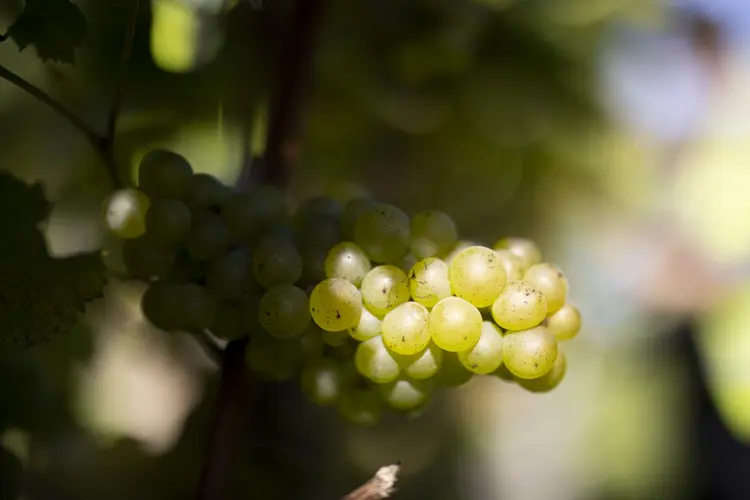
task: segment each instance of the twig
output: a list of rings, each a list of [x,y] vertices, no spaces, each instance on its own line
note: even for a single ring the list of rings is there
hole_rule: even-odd
[[[358,488],[346,495],[342,500],[376,500],[388,498],[393,494],[395,490],[394,486],[397,480],[397,476],[400,470],[400,461],[394,464],[380,468],[371,479]]]

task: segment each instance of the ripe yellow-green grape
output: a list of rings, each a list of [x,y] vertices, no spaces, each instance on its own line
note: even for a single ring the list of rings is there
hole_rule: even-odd
[[[434,306],[439,300],[452,295],[451,287],[451,283],[449,279],[449,266],[441,260],[436,258],[427,258],[416,263],[411,269],[409,273],[409,287],[411,296],[413,300],[429,308]]]
[[[468,350],[459,352],[458,355],[461,362],[468,370],[478,374],[488,374],[494,372],[502,363],[503,359],[502,354],[503,338],[501,329],[491,321],[484,321],[482,325],[482,331],[478,342]]]
[[[508,330],[521,330],[530,328],[539,324],[544,320],[547,310],[546,300],[542,292],[526,281],[516,281],[507,283],[500,295],[491,307],[492,315],[496,323],[501,327]]]
[[[548,392],[557,387],[561,383],[565,376],[567,371],[567,362],[565,354],[562,350],[558,350],[558,354],[556,360],[552,369],[544,375],[538,378],[532,379],[517,379],[518,384],[531,392],[539,393]]]
[[[407,302],[400,305],[388,313],[384,318],[381,325],[383,341],[388,348],[395,353],[402,355],[411,355],[422,351],[430,344],[431,335],[428,325],[429,313],[425,306],[414,302]]]
[[[364,277],[360,289],[364,305],[375,315],[382,318],[390,311],[394,309],[399,305],[409,300],[409,292],[408,279],[403,270],[391,265],[382,265],[374,268]]]
[[[541,377],[552,369],[558,354],[558,345],[556,339],[545,327],[540,325],[526,330],[507,332],[503,338],[503,362],[514,376],[523,379],[531,379]]]
[[[362,301],[359,290],[349,281],[339,278],[331,278],[320,282],[312,291],[309,302],[310,314],[317,325],[326,331],[335,332],[345,330],[359,323],[362,305]]]
[[[532,284],[544,294],[547,304],[547,314],[551,314],[557,311],[564,305],[567,298],[568,288],[568,283],[562,271],[557,267],[548,263],[542,263],[534,265],[527,269],[524,275],[524,280]]]
[[[578,334],[582,325],[582,317],[580,312],[573,304],[567,303],[554,313],[548,316],[545,321],[548,330],[560,341],[566,341],[575,338]]]
[[[459,352],[471,348],[480,339],[482,327],[482,318],[478,309],[465,300],[458,297],[447,297],[438,302],[431,310],[429,320],[429,326],[433,342],[444,350],[452,352]]]
[[[525,269],[542,261],[542,255],[540,249],[533,241],[525,238],[513,237],[500,239],[493,247],[496,250],[506,249],[520,258],[523,264],[523,269]]]
[[[497,256],[496,252],[489,248],[478,246],[472,246],[462,251],[454,257],[449,266],[449,277],[453,293],[458,297],[462,298],[478,308],[490,306],[500,294],[506,282],[506,274],[505,267]]]

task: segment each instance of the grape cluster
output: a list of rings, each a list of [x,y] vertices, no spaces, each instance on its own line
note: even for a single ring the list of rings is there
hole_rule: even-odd
[[[531,392],[545,392],[557,387],[566,373],[566,359],[558,343],[575,338],[581,326],[581,314],[568,300],[568,283],[560,269],[544,261],[536,244],[524,238],[503,238],[491,248],[459,241],[455,224],[447,214],[429,210],[409,217],[399,208],[361,196],[345,204],[326,197],[309,198],[292,214],[283,192],[264,186],[238,193],[207,174],[194,174],[187,160],[172,152],[157,150],[148,153],[139,167],[139,189],[124,189],[113,194],[105,205],[106,226],[123,241],[122,258],[129,275],[150,284],[142,299],[142,312],[154,326],[167,331],[206,331],[229,341],[250,334],[246,354],[248,367],[264,380],[282,380],[299,377],[301,389],[312,402],[321,405],[337,405],[344,418],[368,426],[378,421],[385,406],[407,413],[417,412],[426,404],[436,385],[456,387],[477,375],[492,375],[518,384]]]

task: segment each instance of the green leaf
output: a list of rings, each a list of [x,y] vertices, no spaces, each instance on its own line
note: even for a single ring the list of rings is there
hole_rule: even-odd
[[[19,50],[23,50],[28,46],[33,46],[36,50],[38,57],[44,61],[50,60],[73,64],[75,57],[75,48],[85,41],[87,30],[86,20],[79,8],[69,0],[26,0],[25,9],[12,26],[8,29],[7,36],[13,39],[18,46]]]
[[[0,338],[4,342],[29,347],[71,330],[77,323],[88,301],[101,297],[104,284],[104,270],[98,252],[57,259],[49,256],[44,238],[37,226],[49,216],[50,206],[39,183],[30,187],[8,173],[0,173]]]

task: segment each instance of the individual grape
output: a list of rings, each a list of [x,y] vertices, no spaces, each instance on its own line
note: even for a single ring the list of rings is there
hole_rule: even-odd
[[[567,298],[568,288],[568,283],[562,271],[557,267],[548,263],[542,263],[533,265],[527,269],[524,275],[524,280],[530,283],[543,293],[547,303],[547,314],[551,314],[557,311],[564,305]]]
[[[142,236],[138,238],[125,241],[122,250],[122,254],[123,262],[130,276],[146,281],[156,277],[162,277],[167,275],[173,268],[175,261],[175,252],[171,247],[158,245]]]
[[[361,342],[380,335],[382,331],[381,324],[381,320],[370,312],[365,306],[361,310],[360,319],[356,325],[348,329],[348,334],[354,339]]]
[[[567,303],[558,310],[546,318],[545,323],[548,330],[556,337],[558,341],[566,341],[575,338],[578,334],[582,325],[582,319],[580,311],[573,304]]]
[[[357,324],[361,315],[362,301],[359,290],[351,283],[343,279],[337,278],[332,278],[320,282],[311,292],[309,306],[311,315],[316,324],[326,331],[342,331]]]
[[[322,331],[314,322],[310,322],[310,324],[303,334],[296,340],[297,344],[297,354],[299,358],[300,365],[306,365],[323,356],[325,349],[325,343],[322,336]]]
[[[518,281],[522,280],[525,269],[522,259],[508,249],[498,249],[500,250],[495,250],[498,257],[505,269],[507,281]]]
[[[338,401],[338,408],[340,413],[344,419],[356,425],[369,426],[373,426],[381,419],[383,411],[383,401],[381,397],[378,393],[371,390],[359,389],[351,389],[342,393]]]
[[[423,259],[441,254],[450,251],[458,241],[457,230],[454,222],[448,215],[439,211],[431,210],[419,213],[414,216],[411,221],[411,239],[410,246],[412,251],[418,258]]]
[[[255,236],[263,229],[286,221],[288,216],[286,196],[275,188],[267,186],[261,186],[248,193],[237,193],[228,198],[221,206],[221,215],[231,235],[238,240],[245,241]]]
[[[542,256],[539,247],[532,241],[528,239],[516,237],[500,239],[493,248],[497,250],[503,249],[508,250],[520,258],[523,264],[524,269],[541,262]]]
[[[384,318],[381,325],[383,342],[392,352],[402,355],[411,355],[421,352],[429,345],[431,337],[428,324],[429,318],[429,312],[426,307],[415,302],[407,302],[400,305],[388,313]]]
[[[326,279],[325,264],[329,249],[324,247],[310,247],[308,248],[300,248],[303,265],[302,277],[300,281],[306,284],[315,284]]]
[[[145,233],[145,215],[150,205],[150,200],[143,192],[133,189],[120,189],[111,194],[104,203],[104,219],[106,227],[109,231],[120,238],[127,239],[137,238]]]
[[[431,394],[435,384],[428,380],[411,380],[403,378],[381,385],[379,388],[385,402],[390,406],[398,410],[410,410],[418,407],[424,404]]]
[[[138,187],[153,200],[157,198],[165,198],[184,199],[191,192],[193,177],[192,168],[185,158],[173,152],[162,149],[156,149],[147,153],[140,163],[138,171]]]
[[[390,311],[409,300],[409,289],[407,276],[403,271],[396,267],[391,265],[382,265],[374,268],[364,277],[360,288],[364,305],[376,316],[383,317]]]
[[[506,282],[506,275],[505,268],[498,258],[496,252],[488,248],[479,246],[472,246],[462,251],[454,257],[449,266],[449,277],[453,293],[479,308],[490,306],[500,294]]]
[[[543,326],[540,325],[529,329],[511,332],[507,332],[503,339],[503,362],[511,373],[518,378],[527,379],[537,378],[542,376],[552,369],[558,354],[558,345],[554,336]]]
[[[538,393],[548,392],[555,388],[561,383],[567,372],[567,362],[566,357],[563,351],[558,349],[557,357],[552,368],[544,375],[540,377],[532,379],[517,378],[517,382],[528,391]]]
[[[192,208],[196,210],[204,210],[215,209],[221,206],[232,194],[231,189],[224,185],[215,177],[206,173],[197,173],[193,176],[191,189],[187,199],[187,204]]]
[[[428,308],[433,307],[436,303],[442,299],[452,295],[451,288],[451,283],[449,279],[449,266],[441,260],[436,258],[428,258],[416,263],[411,269],[409,273],[409,288],[412,299]]]
[[[364,277],[371,269],[371,264],[369,259],[363,250],[355,244],[350,242],[342,242],[333,247],[328,253],[325,263],[325,273],[327,278],[342,278],[352,283],[359,288]]]
[[[335,346],[328,344],[330,348],[326,351],[330,354],[331,358],[351,363],[354,358],[358,344],[356,342],[352,342],[348,336],[344,336],[340,344]],[[335,332],[327,332],[330,335]],[[323,332],[324,336],[326,332]]]
[[[524,330],[540,324],[544,319],[547,312],[547,305],[546,300],[542,292],[526,281],[515,281],[507,283],[502,292],[492,306],[492,315],[496,323],[501,327],[507,330]]]
[[[458,354],[454,352],[444,352],[441,368],[437,373],[434,378],[435,383],[444,387],[458,387],[463,385],[470,381],[473,377],[474,373],[466,369],[459,359]]]
[[[180,287],[172,282],[164,281],[160,281],[149,286],[141,297],[141,309],[145,318],[155,327],[165,331],[173,331],[179,328],[182,323],[182,307],[180,295]]]
[[[322,339],[324,343],[332,347],[341,347],[345,345],[350,338],[346,330],[342,331],[329,331],[323,330],[321,334]]]
[[[249,273],[249,257],[246,251],[242,249],[235,249],[221,255],[212,262],[208,269],[206,277],[206,284],[209,290],[217,297],[223,300],[239,299],[246,287]]]
[[[376,383],[386,383],[394,380],[399,376],[401,371],[399,363],[394,359],[394,355],[389,352],[384,343],[382,337],[377,336],[358,345],[355,355],[354,361],[357,371],[363,376]]]
[[[186,247],[193,259],[200,261],[208,261],[214,258],[226,249],[229,244],[229,233],[220,216],[210,212],[200,212],[193,215],[190,231],[186,241]]]
[[[360,198],[351,201],[346,204],[340,218],[341,235],[344,240],[354,240],[354,229],[359,216],[368,209],[378,204],[377,202],[369,198]]]
[[[301,221],[297,221],[294,230],[295,241],[300,248],[307,249],[325,250],[327,254],[330,249],[341,241],[340,224],[338,219],[331,216],[318,214],[316,215],[312,214]]]
[[[243,330],[241,311],[240,306],[231,303],[223,302],[218,305],[217,312],[213,323],[210,328],[211,333],[222,339],[230,341],[243,337],[247,332]]]
[[[187,330],[200,330],[209,329],[214,322],[217,312],[217,302],[208,292],[205,288],[197,284],[191,283],[180,286],[178,294],[181,304],[181,325]]]
[[[146,214],[145,219],[146,235],[155,242],[162,244],[174,244],[182,242],[187,238],[191,228],[191,215],[189,209],[181,202],[175,199],[163,198],[153,200]]]
[[[327,358],[322,358],[312,363],[303,370],[300,377],[300,384],[302,391],[311,402],[321,406],[325,406],[334,404],[343,392],[350,388],[354,380],[354,376],[349,366]]]
[[[366,208],[360,215],[355,224],[354,233],[354,242],[360,246],[374,262],[382,264],[396,262],[407,252],[410,238],[410,224],[409,217],[397,207],[385,204],[378,204]]]
[[[498,326],[489,321],[485,321],[482,325],[482,331],[479,340],[472,348],[458,353],[459,359],[464,366],[469,370],[475,373],[483,375],[493,373],[502,363],[503,359],[502,355],[503,339],[502,332]]]
[[[208,268],[208,263],[194,260],[184,246],[177,246],[174,251],[174,264],[167,276],[171,280],[177,283],[182,284],[192,282],[196,282],[200,283],[204,281]]]
[[[449,265],[450,265],[454,258],[465,249],[475,246],[482,246],[477,243],[473,241],[462,240],[457,243],[452,250],[443,254],[439,255],[438,257]]]
[[[258,244],[253,253],[253,271],[256,281],[265,288],[270,288],[275,285],[295,283],[302,276],[302,258],[293,244],[283,238],[266,238]]]
[[[482,318],[480,312],[472,305],[463,299],[456,297],[448,297],[441,300],[432,308],[429,318],[429,327],[433,341],[444,350],[452,352],[459,352],[471,348],[480,339],[482,328]]]
[[[397,356],[396,359],[400,366],[403,373],[411,379],[421,380],[433,377],[440,369],[442,365],[444,351],[431,342],[426,349],[419,353],[408,356]]]
[[[308,297],[302,289],[292,285],[282,284],[270,288],[261,299],[258,306],[258,314],[262,328],[272,336],[279,339],[289,339],[301,336],[309,326],[310,321]]]
[[[413,253],[409,252],[406,254],[394,264],[397,267],[407,273],[420,261]]]

